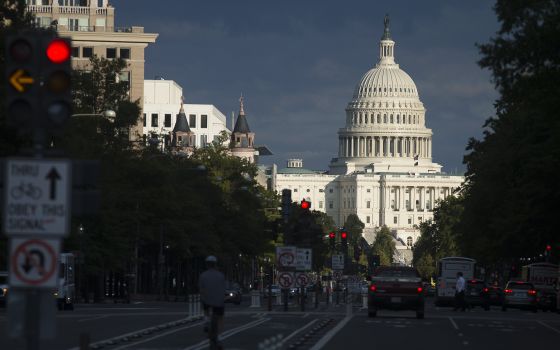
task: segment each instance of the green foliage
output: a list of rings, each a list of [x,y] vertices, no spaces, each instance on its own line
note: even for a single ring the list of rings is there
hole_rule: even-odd
[[[347,231],[349,236],[348,239],[349,246],[356,246],[360,242],[362,238],[362,234],[365,224],[360,221],[359,217],[355,214],[350,214],[346,219],[345,224],[344,222],[344,227]]]
[[[482,57],[479,65],[490,70],[500,94],[496,107],[496,116],[487,120],[483,140],[471,139],[467,149],[469,153],[464,157],[467,167],[466,182],[463,188],[464,210],[461,226],[461,243],[464,253],[482,262],[490,263],[537,255],[542,252],[547,243],[560,247],[555,219],[559,209],[560,189],[556,183],[557,173],[556,169],[560,168],[560,119],[558,115],[557,101],[560,94],[560,57],[558,49],[560,45],[560,4],[555,0],[523,1],[498,0],[494,9],[502,26],[490,43],[480,46]]]
[[[391,233],[388,227],[384,225],[377,233],[371,249],[373,255],[380,255],[380,265],[385,266],[391,265],[393,257],[394,252],[396,248],[395,243],[391,235]]]

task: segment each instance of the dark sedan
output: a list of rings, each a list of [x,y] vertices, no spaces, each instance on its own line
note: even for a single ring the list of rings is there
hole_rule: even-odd
[[[488,311],[490,307],[489,293],[489,289],[486,284],[483,280],[476,279],[472,279],[467,281],[466,289],[465,294],[465,300],[468,306],[471,308],[478,306],[482,307],[484,310]]]

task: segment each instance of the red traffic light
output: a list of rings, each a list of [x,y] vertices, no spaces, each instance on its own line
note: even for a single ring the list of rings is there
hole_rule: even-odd
[[[341,231],[341,239],[345,240],[346,238],[347,240],[347,232],[343,231],[342,233]]]
[[[71,53],[71,49],[67,41],[60,39],[55,39],[49,43],[46,50],[46,54],[49,60],[54,63],[59,64],[64,62],[70,59]]]
[[[336,238],[335,237],[335,233],[334,232],[330,232],[329,234],[329,238],[332,239]]]
[[[552,248],[551,245],[547,245],[546,247],[546,251],[550,252]]]
[[[303,209],[309,209],[311,205],[311,203],[307,201],[304,198],[301,202],[300,207]]]

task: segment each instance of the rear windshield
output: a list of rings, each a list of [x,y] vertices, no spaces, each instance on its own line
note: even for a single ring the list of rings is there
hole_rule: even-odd
[[[384,269],[377,271],[378,272],[374,275],[377,277],[402,277],[413,278],[420,277],[417,271],[413,269]]]
[[[533,289],[533,287],[531,284],[527,283],[525,283],[509,282],[506,288],[507,289],[519,289],[526,290]]]
[[[7,284],[7,276],[0,276],[0,284]]]

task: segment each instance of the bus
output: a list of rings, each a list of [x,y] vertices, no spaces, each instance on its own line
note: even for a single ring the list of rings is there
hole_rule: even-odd
[[[54,293],[56,299],[58,310],[74,310],[75,292],[75,285],[74,254],[70,253],[61,253],[59,257],[59,267],[58,274],[59,272],[57,287]]]
[[[441,306],[445,304],[453,304],[455,296],[455,288],[457,276],[457,272],[462,272],[465,280],[473,279],[475,274],[476,260],[465,257],[445,257],[439,260],[437,268],[438,273],[436,286],[435,301],[436,306]]]

